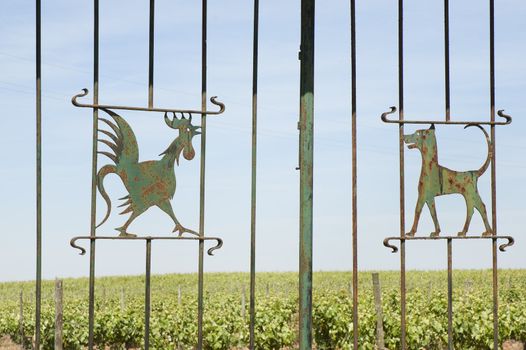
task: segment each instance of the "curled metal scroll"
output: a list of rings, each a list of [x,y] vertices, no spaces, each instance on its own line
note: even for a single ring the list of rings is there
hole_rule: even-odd
[[[499,249],[501,252],[505,252],[507,247],[513,246],[515,241],[513,237],[509,236],[504,237],[508,240],[508,242],[500,245],[499,248]]]
[[[491,240],[495,241],[499,240],[507,240],[507,242],[500,245],[498,249],[502,252],[505,252],[507,248],[514,245],[515,241],[513,237],[509,236],[496,236],[493,235],[489,236],[447,236],[425,237],[388,237],[383,240],[383,245],[388,248],[392,250],[392,254],[398,252],[398,247],[389,241],[403,241],[426,240],[446,240],[450,241],[455,240]]]
[[[184,237],[154,236],[136,237],[132,237],[98,236],[79,236],[73,237],[70,241],[70,245],[74,248],[80,251],[79,255],[83,255],[86,253],[86,249],[78,244],[77,241],[82,240],[141,240],[145,241],[164,240],[183,240],[206,241],[216,241],[216,245],[208,249],[207,253],[211,256],[214,255],[213,251],[220,249],[223,245],[223,240],[218,237]]]
[[[383,245],[388,248],[392,249],[392,251],[390,252],[394,253],[398,252],[398,247],[390,243],[389,241],[395,237],[388,237],[383,240]]]
[[[217,115],[222,114],[225,110],[225,104],[217,100],[217,96],[210,97],[210,102],[220,108],[218,111],[189,110],[181,109],[154,108],[144,107],[125,106],[113,105],[87,104],[81,103],[76,100],[80,97],[85,97],[89,93],[88,89],[84,88],[81,93],[73,96],[71,100],[72,104],[77,107],[88,108],[119,110],[146,111],[164,112],[183,113],[195,114],[204,115]]]
[[[500,110],[497,112],[498,116],[506,120],[503,121],[462,121],[440,120],[408,120],[388,119],[388,115],[396,112],[398,108],[391,106],[389,111],[381,114],[381,120],[386,123],[405,124],[428,124],[449,125],[447,124],[456,125],[466,125],[470,124],[489,125],[509,125],[512,121],[512,117],[504,113],[504,110]]]

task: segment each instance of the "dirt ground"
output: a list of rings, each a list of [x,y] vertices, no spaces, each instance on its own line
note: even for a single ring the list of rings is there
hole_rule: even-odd
[[[524,350],[524,345],[523,343],[511,340],[504,342],[503,346],[503,350]]]
[[[9,336],[5,336],[1,338],[0,339],[0,349],[5,350],[20,350],[23,348],[18,345],[12,342]]]
[[[20,346],[12,342],[10,338],[7,336],[3,336],[5,337],[0,338],[0,350],[24,350]],[[511,340],[510,340],[503,342],[503,346],[502,350],[525,350],[524,343]]]

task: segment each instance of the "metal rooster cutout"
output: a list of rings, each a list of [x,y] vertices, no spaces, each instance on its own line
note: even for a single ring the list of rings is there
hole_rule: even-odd
[[[170,201],[174,196],[176,188],[176,181],[174,169],[175,162],[179,163],[181,152],[186,160],[192,160],[196,154],[192,145],[192,137],[201,133],[197,130],[201,127],[191,125],[192,118],[191,113],[187,120],[182,113],[182,118],[178,119],[175,114],[171,120],[165,112],[164,119],[168,126],[179,131],[178,136],[161,155],[162,159],[139,162],[139,151],[136,138],[131,126],[120,116],[111,110],[100,108],[112,118],[114,122],[103,118],[98,119],[106,124],[114,131],[98,130],[103,134],[107,136],[112,140],[100,139],[98,141],[108,146],[114,153],[102,151],[98,152],[111,159],[115,163],[103,166],[97,173],[97,186],[100,193],[107,205],[107,211],[104,218],[96,227],[100,226],[109,218],[111,211],[111,201],[105,190],[103,183],[105,176],[113,173],[119,175],[129,194],[121,199],[126,201],[118,207],[126,207],[120,214],[132,213],[124,225],[116,229],[121,237],[134,237],[135,235],[127,232],[129,225],[139,216],[152,206],[156,206],[171,217],[175,225],[173,232],[178,232],[180,237],[185,232],[198,235],[195,231],[186,228],[179,222],[174,213]]]

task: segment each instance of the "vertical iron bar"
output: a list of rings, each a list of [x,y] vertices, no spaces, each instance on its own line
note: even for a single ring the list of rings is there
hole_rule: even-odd
[[[404,120],[404,99],[403,54],[403,0],[398,0],[398,48],[399,78],[399,119]],[[400,245],[401,283],[401,350],[407,350],[406,337],[406,283],[405,240],[401,240]],[[405,175],[404,148],[403,134],[404,136],[404,124],[399,124],[399,148],[400,170],[400,234],[402,238],[405,237]]]
[[[91,207],[90,230],[90,236],[93,237],[90,241],[90,265],[89,288],[89,311],[88,320],[89,324],[88,345],[88,350],[93,350],[94,346],[94,318],[95,296],[95,254],[96,218],[96,196],[97,174],[97,156],[98,146],[97,142],[98,124],[98,110],[93,108],[92,150],[92,172],[91,195]],[[94,22],[93,65],[94,69],[93,76],[93,104],[98,104],[99,87],[98,83],[99,77],[99,0],[94,0]]]
[[[356,90],[356,15],[355,0],[351,0],[351,64],[351,110],[352,114],[351,118],[352,158],[352,238],[353,260],[353,274],[352,278],[353,282],[353,349],[358,349],[358,335],[359,330],[358,323],[358,262],[357,217],[357,141],[356,118],[357,99]]]
[[[300,304],[299,309],[299,346],[300,350],[312,349],[312,247],[313,225],[313,134],[314,112],[314,74],[315,0],[301,0],[301,47],[300,56],[301,60],[300,77],[300,206],[300,224],[299,299]]]
[[[251,204],[251,237],[250,260],[250,303],[249,307],[250,317],[249,332],[250,336],[249,345],[249,349],[253,350],[255,346],[255,292],[256,278],[255,274],[256,254],[256,197],[257,193],[256,189],[257,165],[257,99],[258,77],[258,52],[259,8],[259,0],[254,0],[253,41],[253,62],[252,93],[252,150]]]
[[[453,290],[452,281],[452,239],[448,238],[447,241],[447,251],[448,267],[447,265],[448,271],[448,350],[453,350],[453,318],[452,295],[452,288]]]
[[[444,39],[445,47],[444,45],[445,65],[445,101],[446,117],[446,121],[450,121],[450,62],[449,27],[449,0],[444,0]]]
[[[200,206],[199,229],[200,238],[204,236],[205,214],[205,176],[206,154],[206,114],[203,114],[201,121],[201,146],[200,169]],[[203,346],[203,317],[204,307],[203,303],[204,285],[204,241],[200,239],[199,244],[198,279],[198,341],[197,348],[201,350]],[[202,0],[202,75],[201,98],[201,106],[203,111],[206,111],[207,81],[207,0]]]
[[[145,285],[145,325],[144,348],[145,350],[149,350],[150,336],[150,324],[151,302],[151,239],[146,239],[146,262]]]
[[[149,15],[150,15],[149,20],[149,75],[148,98],[148,107],[153,109],[153,92],[154,70],[154,34],[155,24],[154,20],[155,10],[155,0],[150,0]]]
[[[42,197],[42,172],[41,147],[42,141],[41,137],[42,133],[41,118],[42,113],[41,72],[41,0],[36,0],[36,287],[35,296],[36,296],[35,319],[35,349],[40,349],[41,327],[41,291],[42,269]]]
[[[490,115],[491,121],[495,121],[495,23],[494,19],[495,11],[494,0],[489,1],[490,8],[489,12],[490,16],[490,110]],[[497,258],[497,243],[496,239],[492,239],[492,253],[493,261],[492,265],[493,279],[493,318],[494,328],[493,332],[494,342],[494,349],[498,349],[499,341],[498,301],[498,281]],[[496,134],[495,125],[491,125],[491,141],[493,148],[491,160],[491,181],[492,203],[492,226],[493,234],[497,235],[496,180]]]

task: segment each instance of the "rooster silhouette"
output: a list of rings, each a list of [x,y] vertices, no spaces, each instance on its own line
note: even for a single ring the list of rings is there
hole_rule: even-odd
[[[198,232],[183,227],[174,214],[170,200],[174,197],[176,186],[176,180],[174,168],[176,161],[178,165],[181,152],[186,160],[192,160],[196,154],[192,145],[192,138],[199,134],[200,126],[193,126],[191,113],[187,120],[183,113],[180,119],[174,114],[171,120],[165,112],[164,118],[167,125],[171,128],[179,131],[179,135],[161,155],[162,159],[139,162],[139,150],[135,135],[131,127],[121,116],[110,110],[100,108],[111,117],[113,121],[103,118],[98,119],[110,127],[112,132],[101,129],[97,130],[102,134],[106,135],[109,139],[99,139],[98,141],[108,146],[112,152],[103,151],[97,152],[110,158],[115,163],[103,166],[97,173],[97,188],[107,205],[107,210],[104,218],[97,226],[101,226],[109,218],[111,211],[111,201],[103,185],[104,178],[109,174],[118,174],[129,194],[119,200],[126,201],[118,207],[125,207],[121,214],[132,213],[124,225],[116,229],[121,237],[133,237],[137,235],[126,232],[131,222],[152,206],[156,206],[171,217],[175,224],[174,232],[178,232],[179,236],[186,232],[198,236]]]

